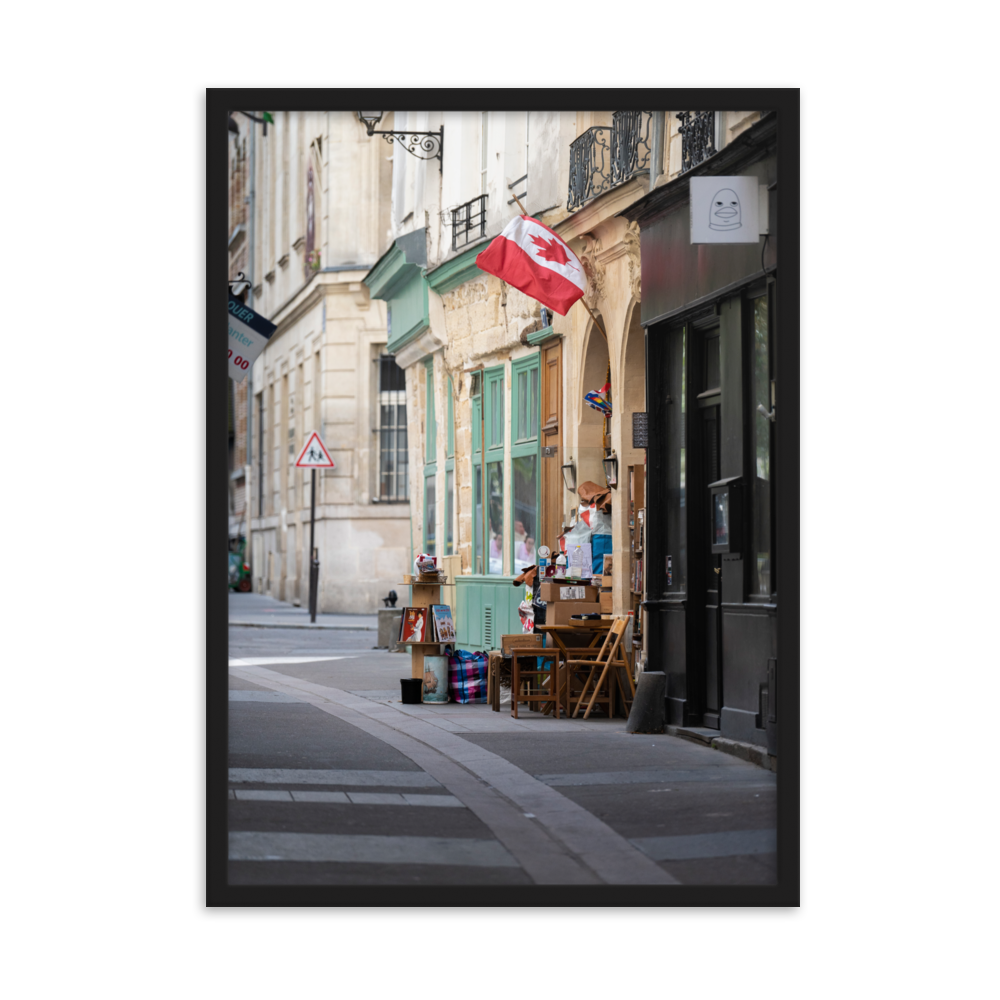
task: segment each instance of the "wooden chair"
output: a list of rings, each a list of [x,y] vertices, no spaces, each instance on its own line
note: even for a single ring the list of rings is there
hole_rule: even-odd
[[[583,718],[588,719],[596,703],[605,705],[609,717],[613,714],[615,687],[621,694],[622,699],[629,707],[635,694],[635,688],[628,661],[622,646],[622,641],[627,625],[627,617],[621,616],[616,618],[599,650],[586,652],[596,652],[596,656],[586,656],[582,650],[580,657],[566,660],[567,688],[572,688],[572,678],[580,676],[584,671],[590,669],[576,699],[572,717],[576,719],[593,682],[593,688]],[[631,696],[627,695],[621,679],[621,669],[624,668]],[[606,685],[606,695],[602,693]]]
[[[547,714],[550,710],[558,719],[564,692],[566,696],[564,714],[569,716],[569,704],[565,673],[561,668],[561,655],[557,648],[511,648],[511,715],[518,719],[518,705],[526,703],[530,706],[537,705]]]

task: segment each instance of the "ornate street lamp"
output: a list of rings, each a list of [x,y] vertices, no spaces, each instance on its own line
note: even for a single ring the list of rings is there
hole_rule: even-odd
[[[375,130],[384,115],[382,111],[358,111],[357,115],[361,123],[365,126],[368,136],[382,135],[388,143],[399,142],[407,152],[422,160],[439,159],[439,164],[443,164],[443,124],[438,132]]]

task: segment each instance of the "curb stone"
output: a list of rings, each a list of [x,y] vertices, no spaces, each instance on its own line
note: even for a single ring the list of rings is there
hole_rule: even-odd
[[[765,748],[752,744],[737,741],[720,737],[712,740],[711,744],[713,748],[732,755],[777,773],[777,757],[769,754]]]

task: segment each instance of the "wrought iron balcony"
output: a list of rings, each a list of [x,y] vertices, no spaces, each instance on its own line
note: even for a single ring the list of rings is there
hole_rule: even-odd
[[[570,146],[569,183],[567,207],[573,210],[640,173],[648,172],[650,154],[649,135],[651,112],[619,111],[613,113],[611,126],[594,126],[582,133]]]
[[[486,234],[486,204],[488,195],[484,194],[470,200],[452,211],[452,247],[453,251]]]
[[[678,130],[682,138],[682,160],[681,173],[685,172],[715,153],[715,112],[709,111],[693,112],[680,110],[677,114],[680,122]]]

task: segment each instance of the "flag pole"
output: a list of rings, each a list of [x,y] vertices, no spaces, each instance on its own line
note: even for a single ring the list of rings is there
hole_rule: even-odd
[[[607,334],[602,325],[594,313],[587,304],[582,297],[578,300],[582,302],[599,330],[604,338],[607,343],[608,341]],[[514,200],[521,210],[524,216],[529,215],[515,192],[511,191]]]

